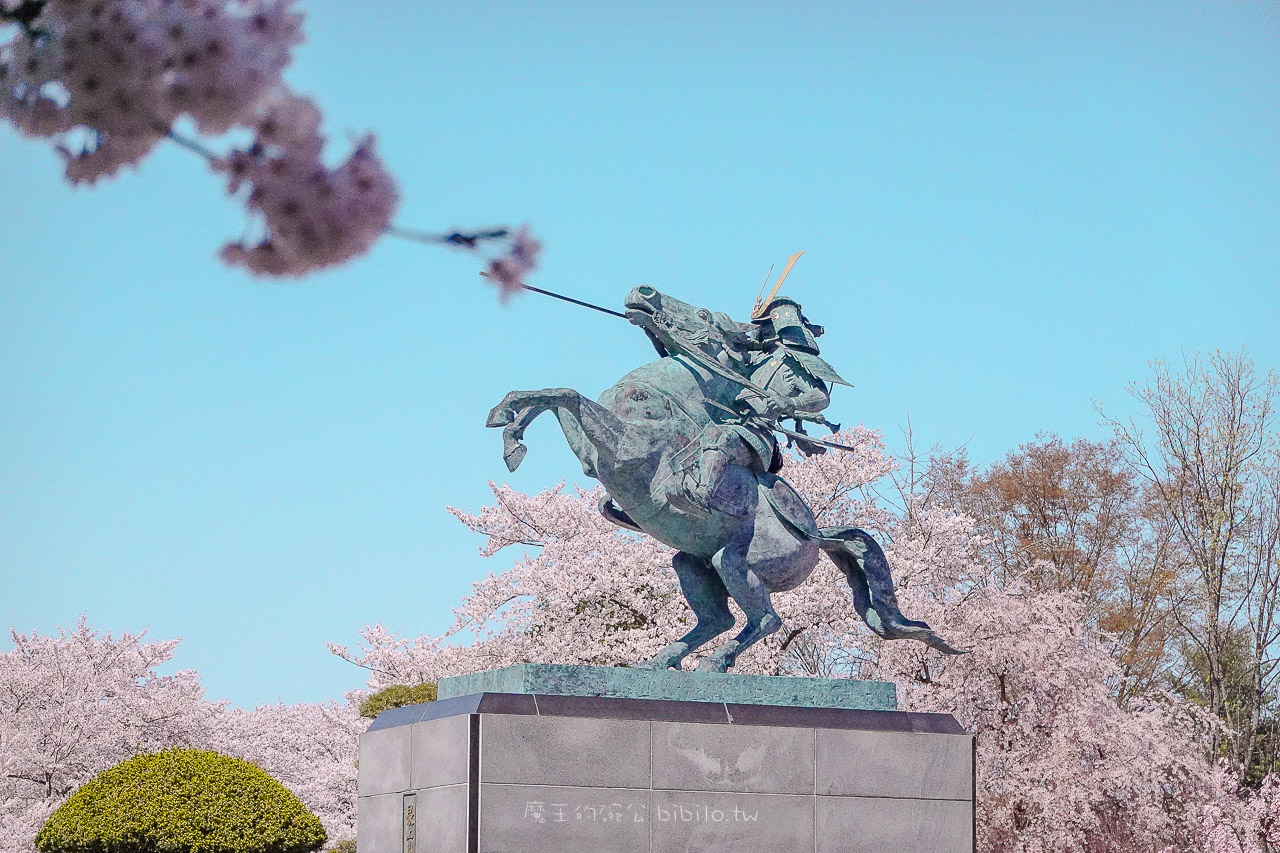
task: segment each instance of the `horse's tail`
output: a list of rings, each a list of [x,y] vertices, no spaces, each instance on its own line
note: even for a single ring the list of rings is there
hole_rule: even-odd
[[[902,614],[894,590],[890,568],[883,551],[873,537],[861,529],[850,527],[822,528],[820,545],[849,581],[857,612],[872,631],[884,639],[916,639],[946,654],[961,654],[966,652],[954,648],[935,633],[926,622],[909,619]]]

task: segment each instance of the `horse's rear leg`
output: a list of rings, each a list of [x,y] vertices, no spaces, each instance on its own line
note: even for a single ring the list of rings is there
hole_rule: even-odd
[[[746,559],[749,541],[739,543],[733,541],[713,557],[712,562],[721,581],[731,597],[743,611],[747,618],[745,628],[733,639],[728,641],[697,666],[700,671],[725,672],[735,664],[739,655],[753,644],[775,632],[781,627],[781,620],[774,610],[768,589],[762,581],[748,566]]]
[[[639,664],[637,668],[665,670],[671,668],[680,669],[681,663],[686,656],[709,641],[732,628],[735,620],[728,606],[729,593],[709,561],[678,551],[673,558],[672,563],[680,582],[681,589],[697,620],[695,627],[680,639],[664,648],[647,662]]]

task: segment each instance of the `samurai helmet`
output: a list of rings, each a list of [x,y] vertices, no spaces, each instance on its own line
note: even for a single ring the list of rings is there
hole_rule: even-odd
[[[800,304],[794,300],[784,296],[773,299],[763,307],[759,317],[753,317],[753,322],[759,325],[759,340],[762,345],[768,347],[780,343],[790,348],[816,354],[820,351],[815,339],[824,333],[823,327],[809,322],[803,314]]]
[[[810,323],[803,315],[799,303],[787,297],[777,297],[782,285],[803,252],[797,252],[790,256],[774,287],[767,297],[763,296],[764,286],[753,308],[751,316],[752,323],[759,325],[758,345],[767,348],[781,343],[791,348],[817,354],[819,350],[815,338],[823,334],[823,328]]]

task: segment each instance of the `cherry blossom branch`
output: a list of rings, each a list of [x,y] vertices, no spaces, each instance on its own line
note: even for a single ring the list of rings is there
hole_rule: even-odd
[[[496,491],[494,493],[498,504],[519,524],[526,527],[545,540],[550,540],[554,538],[554,533],[540,527],[508,503],[502,494]],[[524,542],[511,542],[510,544],[523,544],[540,547],[546,544],[546,541]]]
[[[503,227],[471,231],[431,232],[388,225],[383,228],[383,234],[401,239],[431,245],[450,246],[478,253],[482,246],[507,241],[509,245],[507,254],[490,259],[488,270],[481,274],[496,280],[505,297],[514,289],[527,289],[545,293],[522,283],[518,280],[533,269],[540,245],[529,238],[525,228],[513,233],[511,229]],[[156,128],[168,139],[186,150],[199,156],[216,169],[229,162],[229,158],[218,154],[201,143],[170,128]],[[248,153],[254,153],[260,146],[256,144]]]
[[[325,163],[320,111],[314,103],[291,92],[282,75],[303,35],[296,0],[211,0],[156,4],[119,0],[99,0],[93,3],[52,3],[47,0],[0,0],[0,26],[16,24],[22,32],[0,42],[0,115],[26,136],[50,140],[65,162],[69,182],[92,184],[146,158],[159,142],[166,139],[199,156],[226,179],[230,194],[249,186],[242,198],[250,213],[260,215],[265,233],[257,244],[229,243],[221,251],[222,260],[260,275],[297,276],[348,261],[368,251],[384,233],[411,241],[452,246],[477,253],[494,244],[501,249],[484,255],[490,282],[498,286],[502,301],[524,289],[523,280],[536,266],[541,246],[525,229],[494,228],[436,234],[391,225],[399,197],[395,182],[376,153],[372,135],[361,138],[346,161],[332,168]],[[190,121],[201,136],[216,136],[238,128],[255,134],[250,147],[222,155],[172,127],[179,120]]]
[[[450,245],[475,250],[483,243],[507,238],[511,233],[510,229],[502,228],[465,233],[457,231],[445,234],[429,232],[389,225],[384,229],[384,233],[398,238],[422,243]]]
[[[161,128],[161,130],[168,139],[183,148],[203,158],[211,165],[215,164],[224,159],[202,144],[178,133],[171,128]]]
[[[453,246],[475,251],[484,243],[501,240],[511,235],[511,230],[507,228],[499,228],[480,230],[468,233],[456,230],[451,232],[431,232],[389,225],[382,230],[386,235],[424,244]],[[160,127],[156,129],[163,133],[166,138],[188,151],[197,155],[212,165],[227,159],[201,143],[170,128]]]
[[[779,651],[785,652],[794,640],[801,636],[807,630],[809,626],[801,626],[791,630],[779,646]]]
[[[636,627],[642,627],[650,624],[650,617],[634,607],[620,600],[616,597],[610,596],[607,600],[617,606],[632,614],[636,622]]]
[[[541,247],[540,242],[532,238],[526,227],[514,230],[504,227],[470,232],[454,231],[447,233],[437,233],[389,225],[383,230],[387,235],[414,242],[449,246],[480,254],[482,247],[490,244],[505,245],[505,252],[489,258],[487,269],[480,274],[499,288],[501,301],[505,303],[512,295],[524,290],[529,290],[602,310],[595,306],[524,284],[523,280],[536,266]]]

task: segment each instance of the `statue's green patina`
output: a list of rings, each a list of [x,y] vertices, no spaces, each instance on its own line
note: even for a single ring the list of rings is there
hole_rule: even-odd
[[[874,633],[887,639],[912,638],[948,653],[958,653],[924,624],[901,614],[884,552],[869,534],[853,527],[819,529],[809,508],[788,483],[776,475],[782,464],[775,433],[786,434],[803,453],[818,453],[841,446],[803,433],[804,421],[835,428],[820,413],[829,403],[830,384],[848,384],[820,357],[816,340],[823,329],[809,322],[794,299],[771,297],[754,310],[752,323],[739,323],[643,286],[633,289],[625,300],[626,318],[644,330],[662,358],[630,372],[595,402],[568,388],[510,392],[490,413],[486,426],[503,428],[505,462],[513,472],[526,454],[522,433],[539,414],[553,411],[586,474],[602,482],[608,494],[600,509],[612,522],[650,535],[678,551],[672,561],[685,596],[697,618],[694,629],[641,666],[678,669],[686,656],[736,624],[727,602],[734,600],[748,617],[744,629],[700,663],[699,669],[726,672],[743,650],[781,627],[769,593],[792,589],[806,580],[824,550],[849,581],[857,611]],[[780,426],[783,419],[795,421],[794,431]]]

